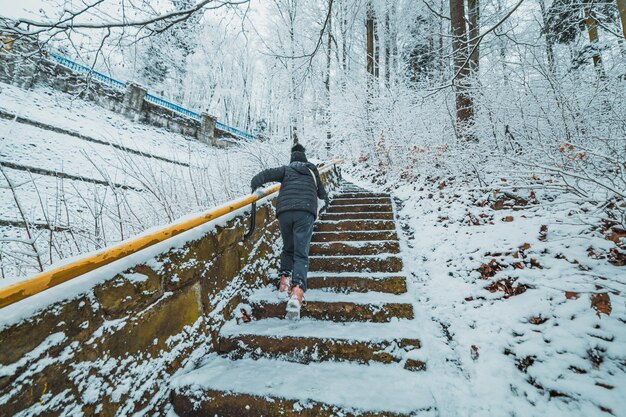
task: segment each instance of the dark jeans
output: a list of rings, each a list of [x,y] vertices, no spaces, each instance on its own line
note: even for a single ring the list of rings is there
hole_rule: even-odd
[[[281,264],[280,269],[283,271],[292,271],[292,286],[298,285],[306,292],[309,250],[315,217],[311,213],[304,211],[288,211],[280,214],[278,217],[283,243],[283,249],[281,255]]]

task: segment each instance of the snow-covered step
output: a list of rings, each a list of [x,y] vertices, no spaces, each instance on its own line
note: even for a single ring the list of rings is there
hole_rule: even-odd
[[[221,330],[218,339],[218,352],[233,359],[248,358],[272,358],[304,363],[327,361],[352,361],[362,363],[376,362],[389,363],[402,361],[409,352],[420,348],[415,321],[401,320],[391,324],[369,323],[337,323],[306,319],[296,322],[278,319],[264,319],[238,325],[235,321],[228,322]]]
[[[362,192],[343,192],[337,195],[336,194],[336,198],[388,198],[391,196],[388,194],[380,193],[366,192],[360,191]]]
[[[395,318],[402,319],[410,319],[414,317],[413,307],[410,299],[405,296],[378,292],[356,293],[336,293],[313,289],[309,289],[305,295],[305,304],[302,308],[301,316],[314,319],[341,322],[359,321],[364,322],[388,322]],[[286,302],[277,299],[277,289],[273,286],[258,289],[247,299],[252,308],[252,314],[256,319],[271,318],[284,318]]]
[[[403,270],[403,263],[401,258],[397,256],[386,254],[379,254],[375,255],[349,256],[309,256],[309,270],[313,272],[319,271],[330,272],[389,272],[394,273]]]
[[[342,196],[339,196],[332,199],[331,205],[337,206],[346,205],[361,205],[365,204],[374,205],[387,205],[391,204],[391,199],[388,197],[370,197],[348,198],[342,198]]]
[[[393,212],[389,211],[387,212],[372,212],[350,213],[330,213],[324,212],[320,217],[321,221],[329,220],[333,221],[342,220],[393,220],[394,218]]]
[[[418,415],[423,417],[436,415],[434,397],[429,388],[428,376],[386,365],[373,363],[367,366],[350,363],[321,362],[307,365],[284,361],[265,359],[254,360],[250,359],[232,360],[215,356],[205,366],[172,380],[172,397],[175,412],[181,417],[220,416],[248,416],[252,417],[297,416],[311,417],[326,416],[405,416]]]
[[[342,213],[365,212],[392,212],[393,208],[391,204],[364,204],[342,205],[335,205],[331,204],[327,209],[327,213]]]
[[[390,240],[388,241],[357,241],[335,242],[312,242],[310,249],[310,256],[331,255],[337,256],[340,255],[370,255],[386,253],[389,254],[400,253],[399,241]]]
[[[340,205],[335,205],[331,204],[327,209],[327,213],[344,213],[367,212],[392,212],[393,208],[391,204],[362,204]]]
[[[363,241],[398,240],[398,238],[395,230],[380,230],[376,231],[352,231],[330,232],[315,232],[312,237],[312,242],[333,242],[356,241]]]
[[[316,221],[314,231],[349,231],[360,230],[364,231],[371,230],[395,230],[395,222],[392,220],[344,220],[332,221],[326,220],[317,222]]]
[[[394,294],[402,294],[407,292],[406,280],[405,276],[391,275],[386,274],[380,275],[369,273],[348,273],[344,274],[322,273],[319,275],[309,275],[307,283],[309,289],[318,289],[330,292],[382,292]]]

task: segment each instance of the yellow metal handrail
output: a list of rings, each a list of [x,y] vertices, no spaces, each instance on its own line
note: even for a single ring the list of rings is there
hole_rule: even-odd
[[[280,184],[264,189],[263,193],[250,195],[238,200],[232,201],[223,206],[211,210],[197,217],[169,225],[163,229],[141,236],[113,247],[104,249],[87,257],[41,273],[29,279],[0,289],[0,309],[60,284],[135,253],[232,212],[277,192],[280,188]],[[320,168],[320,173],[343,162],[343,160],[335,160]]]

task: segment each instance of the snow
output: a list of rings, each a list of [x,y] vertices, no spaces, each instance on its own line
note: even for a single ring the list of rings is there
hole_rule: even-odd
[[[396,295],[387,293],[374,292],[358,293],[348,293],[330,292],[318,289],[311,289],[306,291],[305,300],[309,302],[345,302],[357,304],[365,304],[380,305],[388,303],[399,303],[411,301],[411,298],[404,294],[400,295]],[[259,302],[280,304],[285,302],[277,298],[276,286],[267,286],[253,292],[248,299],[251,303]]]
[[[55,303],[68,301],[89,293],[89,291],[97,285],[110,279],[136,265],[149,262],[161,254],[173,249],[180,249],[188,242],[197,240],[209,233],[214,232],[218,226],[223,226],[233,219],[244,214],[250,207],[243,207],[235,211],[154,245],[73,279],[3,308],[0,318],[0,330],[34,315],[36,313]],[[65,259],[54,265],[58,267],[74,261],[90,254]],[[192,213],[178,221],[183,222],[188,219],[200,216],[203,213]],[[156,227],[146,231],[133,239],[157,231],[161,227]],[[271,195],[258,201],[259,207],[275,196]]]
[[[0,226],[0,286],[12,285],[39,271],[37,256],[45,267],[115,244],[145,231],[174,221],[193,212],[201,212],[248,192],[250,178],[262,168],[283,162],[287,158],[270,143],[247,143],[241,146],[223,149],[208,146],[196,140],[155,127],[132,122],[122,116],[58,91],[42,88],[27,91],[10,85],[0,84],[0,110],[87,136],[95,140],[186,164],[182,165],[132,153],[104,144],[6,119],[0,119],[0,160],[28,167],[40,168],[85,178],[131,186],[135,189],[123,189],[66,178],[59,178],[2,167],[14,187],[25,217],[33,225],[32,236],[28,237],[21,225],[23,220],[4,176],[0,174],[0,220],[11,224]]]
[[[304,408],[309,400],[343,407],[347,409],[370,411],[387,411],[392,410],[399,412],[431,411],[434,405],[432,393],[425,377],[419,373],[412,372],[382,364],[373,364],[362,366],[357,364],[328,362],[305,365],[276,360],[262,359],[255,360],[245,359],[234,361],[213,355],[207,365],[173,380],[171,385],[175,388],[180,387],[192,392],[198,389],[198,395],[203,396],[201,389],[217,389],[230,392],[295,400]],[[435,415],[425,412],[419,415]]]
[[[420,332],[420,327],[418,322],[414,320],[395,320],[393,325],[386,323],[354,322],[332,322],[303,318],[296,322],[275,318],[269,318],[240,325],[233,321],[226,323],[219,332],[222,336],[245,335],[255,335],[279,338],[287,336],[294,337],[312,337],[326,339],[338,339],[360,341],[387,341],[405,338],[419,338]]]
[[[485,195],[484,191],[468,187],[458,179],[438,189],[439,182],[422,182],[394,187],[393,195],[402,201],[395,211],[405,269],[409,273],[408,290],[414,300],[415,313],[421,323],[419,337],[423,344],[418,354],[428,363],[424,374],[441,416],[475,415],[496,416],[513,415],[572,416],[609,415],[624,416],[626,408],[626,333],[624,329],[626,314],[624,267],[613,266],[606,260],[589,256],[588,248],[604,254],[615,245],[589,226],[600,223],[602,213],[571,195],[547,190],[536,190],[538,202],[516,210],[496,210],[475,205]],[[502,278],[515,278],[515,285],[525,285],[529,288],[521,294],[507,297],[500,291],[492,293],[484,288]],[[610,315],[599,313],[591,306],[591,297],[598,293],[609,293],[612,309]],[[495,258],[503,267],[492,277],[483,280],[477,268]],[[484,222],[478,226],[468,221],[468,213]],[[541,238],[540,228],[547,225],[547,238]],[[576,292],[575,296],[566,297],[566,292]],[[513,216],[513,221],[505,221],[506,216]],[[362,186],[371,187],[369,183],[361,181]],[[521,269],[512,265],[523,262]]]
[[[62,332],[58,332],[50,335],[38,346],[34,349],[21,357],[17,362],[9,365],[0,365],[0,377],[4,377],[12,375],[19,369],[34,360],[39,358],[49,349],[54,346],[61,344],[66,339],[66,335]]]

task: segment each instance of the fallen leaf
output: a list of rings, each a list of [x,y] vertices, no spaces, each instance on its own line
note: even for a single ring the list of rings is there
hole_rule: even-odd
[[[510,216],[506,216],[502,218],[502,221],[505,222],[512,222],[514,219],[514,217],[509,215]]]
[[[616,248],[612,248],[609,252],[609,261],[612,265],[617,266],[626,266],[626,253],[622,252]]]
[[[591,295],[591,305],[597,312],[599,318],[601,313],[608,315],[610,315],[612,310],[611,304],[610,297],[608,293],[599,293]]]
[[[579,297],[579,293],[571,291],[566,291],[565,294],[566,299],[578,299]]]

